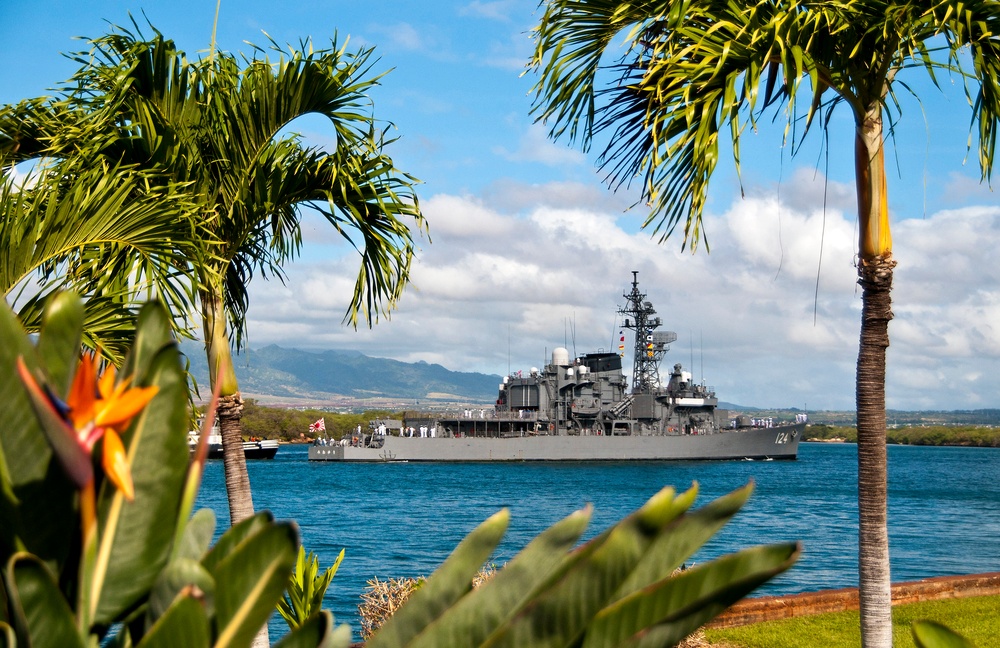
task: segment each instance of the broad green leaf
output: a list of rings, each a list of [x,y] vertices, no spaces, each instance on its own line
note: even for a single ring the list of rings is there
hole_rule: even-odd
[[[61,573],[70,556],[75,535],[79,529],[79,512],[75,506],[76,490],[58,461],[50,461],[44,480],[30,482],[17,489],[18,502],[15,508],[10,509],[10,517],[5,516],[0,527],[0,539],[15,535],[12,545],[0,542],[3,560],[10,556],[9,550],[26,550],[44,560],[53,570]]]
[[[206,569],[214,573],[218,564],[224,560],[242,543],[252,536],[273,524],[274,520],[270,512],[262,511],[229,528],[201,560]]]
[[[172,344],[174,340],[171,331],[170,316],[162,305],[156,302],[149,302],[141,308],[136,326],[136,334],[122,370],[123,375],[133,376],[137,384],[146,384],[145,380],[152,363],[163,347]]]
[[[37,354],[45,369],[49,385],[59,397],[65,399],[75,372],[80,354],[81,330],[83,322],[83,306],[78,295],[67,292],[63,292],[50,299],[46,307],[41,331],[38,338]]]
[[[9,616],[8,599],[6,590],[6,586],[2,577],[2,572],[0,572],[0,623],[5,623],[11,620]],[[3,561],[0,565],[5,565],[7,561]]]
[[[555,572],[559,579],[552,579],[519,615],[490,638],[491,645],[513,646],[530,645],[540,648],[544,646],[563,646],[577,641],[582,635],[589,620],[610,601],[613,595],[636,567],[652,543],[668,524],[686,511],[693,499],[693,491],[676,498],[673,488],[665,488],[650,499],[645,505],[610,529],[568,556]]]
[[[7,576],[10,587],[10,600],[24,616],[32,648],[83,648],[84,642],[77,630],[73,612],[59,588],[52,574],[38,558],[29,554],[20,553],[13,556],[7,564]]]
[[[0,638],[3,642],[3,646],[6,648],[16,648],[17,644],[16,637],[13,627],[4,621],[0,621]]]
[[[101,593],[95,623],[110,623],[131,606],[149,589],[170,556],[181,489],[188,460],[187,435],[187,385],[176,346],[172,344],[161,348],[148,364],[148,370],[141,383],[159,386],[159,392],[135,419],[123,439],[126,444],[135,488],[135,501],[129,502],[108,482],[101,489],[98,506],[99,516],[102,521],[102,537],[95,577]]]
[[[580,538],[590,520],[592,510],[588,507],[569,516],[540,534],[488,581],[460,600],[408,644],[414,648],[419,646],[440,647],[453,646],[457,648],[479,645],[503,623],[510,619],[531,602],[537,588],[550,577],[554,570],[562,564],[568,552]]]
[[[211,574],[197,561],[189,558],[181,558],[171,561],[159,575],[149,594],[147,614],[148,623],[152,623],[164,615],[179,597],[185,596],[197,599],[207,617],[211,619],[214,615],[214,594],[216,586]]]
[[[470,591],[473,578],[496,548],[506,531],[509,521],[509,510],[503,509],[486,520],[470,533],[453,551],[445,561],[427,580],[424,585],[411,595],[405,604],[383,624],[376,634],[367,643],[368,648],[406,646],[429,625]]]
[[[0,561],[6,562],[14,551],[26,550],[50,562],[57,571],[68,555],[74,529],[79,527],[73,508],[74,488],[59,462],[54,460],[51,445],[43,432],[29,394],[17,370],[19,357],[33,371],[38,368],[35,351],[10,309],[6,304],[0,306],[0,391],[6,399],[0,410],[0,492],[0,513],[4,522],[0,527]]]
[[[650,646],[673,645],[766,581],[790,567],[798,557],[800,550],[796,543],[754,548],[728,555],[664,579],[601,610],[589,625],[583,647],[588,648],[608,648],[616,646]]]
[[[0,393],[4,394],[6,401],[4,407],[0,408],[0,427],[4,432],[0,437],[0,487],[15,493],[17,487],[29,482],[43,480],[52,454],[49,444],[42,432],[16,369],[17,357],[23,357],[30,370],[38,367],[34,349],[14,315],[5,303],[0,308]]]
[[[216,608],[217,648],[226,648],[247,645],[271,615],[287,584],[294,564],[298,545],[298,531],[293,523],[273,523],[245,539],[213,567],[212,574],[216,583]]]
[[[216,525],[215,513],[210,509],[199,509],[186,524],[181,541],[174,548],[174,557],[201,560],[209,549]]]
[[[718,532],[742,507],[751,495],[753,487],[752,483],[727,495],[714,500],[694,511],[679,517],[654,541],[630,575],[622,584],[613,598],[618,599],[640,590],[668,576]],[[697,489],[693,488],[677,499],[683,498],[688,505],[693,504]]]
[[[4,393],[5,403],[0,409],[0,491],[0,515],[4,521],[0,526],[0,564],[6,561],[14,550],[28,550],[60,570],[69,553],[74,531],[79,527],[74,507],[76,492],[59,461],[52,461],[53,454],[50,443],[41,428],[38,419],[16,367],[19,357],[32,369],[38,369],[36,352],[5,303],[0,309],[0,393]],[[17,457],[11,464],[7,457]]]
[[[932,620],[915,620],[910,628],[917,648],[973,648],[973,644],[968,639],[940,623]]]
[[[189,594],[179,596],[165,612],[149,629],[135,648],[207,648],[211,645],[210,622],[202,603],[198,597]]]
[[[351,645],[351,634],[349,626],[344,625],[334,628],[333,616],[328,611],[323,611],[308,620],[296,629],[289,631],[273,648],[346,648]]]

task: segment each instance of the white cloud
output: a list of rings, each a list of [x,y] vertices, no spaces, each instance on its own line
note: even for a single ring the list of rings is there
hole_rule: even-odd
[[[547,136],[544,126],[537,124],[531,124],[519,140],[517,149],[512,151],[502,146],[498,146],[493,149],[494,153],[505,160],[515,162],[536,162],[551,166],[580,165],[586,163],[586,157],[583,153],[558,143],[552,142]]]
[[[947,181],[943,189],[944,196],[950,203],[962,205],[976,202],[983,203],[997,202],[998,198],[996,193],[989,185],[978,177],[964,173],[952,171],[948,174]]]
[[[391,44],[402,49],[412,51],[416,51],[425,49],[427,45],[423,34],[412,25],[404,22],[400,22],[380,28],[375,29],[390,39]]]
[[[452,369],[498,373],[540,365],[555,346],[567,344],[578,353],[616,347],[616,312],[633,271],[668,328],[680,334],[664,365],[682,362],[717,390],[721,399],[745,405],[852,409],[861,299],[853,266],[855,233],[852,219],[836,209],[805,209],[762,196],[738,201],[723,213],[705,217],[713,252],[681,253],[678,239],[658,246],[646,232],[634,233],[635,219],[600,203],[528,205],[513,195],[503,204],[467,196],[437,195],[423,202],[434,242],[423,245],[413,269],[413,283],[389,321],[355,331],[339,324],[353,287],[356,260],[350,256],[290,265],[288,285],[255,283],[250,317],[251,345],[275,343],[290,347],[356,349],[371,355],[440,363]],[[890,409],[995,407],[1000,380],[994,369],[1000,356],[1000,274],[992,260],[1000,243],[1000,208],[980,206],[895,223],[897,266],[887,388]],[[529,195],[545,191],[545,185],[521,188]],[[820,237],[824,238],[822,268],[818,270]],[[553,194],[566,194],[566,186],[552,185]]]
[[[380,52],[388,52],[399,51],[425,55],[436,61],[450,60],[454,58],[451,48],[451,40],[447,32],[440,26],[417,25],[404,21],[394,23],[378,24],[372,24],[367,27],[369,31],[377,37],[369,39],[376,43]],[[363,41],[370,40],[364,37]]]
[[[480,17],[509,23],[512,19],[511,14],[521,9],[521,3],[517,0],[498,0],[488,1],[474,0],[459,9],[459,15]]]
[[[532,51],[532,42],[528,30],[520,30],[509,35],[503,40],[493,40],[488,43],[485,52],[477,51],[470,57],[470,62],[474,64],[481,64],[485,66],[518,73],[524,71],[531,57]]]

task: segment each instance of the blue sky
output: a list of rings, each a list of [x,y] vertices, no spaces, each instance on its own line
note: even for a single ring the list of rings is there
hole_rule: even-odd
[[[695,361],[694,374],[717,388],[722,399],[748,405],[851,409],[861,305],[853,266],[856,232],[851,118],[843,111],[832,124],[828,167],[816,138],[794,158],[781,145],[781,128],[765,122],[743,140],[742,197],[730,160],[724,157],[713,181],[707,224],[712,253],[680,253],[678,241],[658,245],[639,228],[645,213],[626,210],[635,196],[608,192],[594,166],[595,156],[549,141],[530,115],[532,76],[522,74],[531,51],[529,32],[541,15],[534,0],[431,2],[271,2],[223,0],[219,24],[219,46],[228,51],[249,51],[244,41],[294,43],[310,36],[317,48],[350,37],[350,48],[375,46],[377,71],[391,70],[372,96],[376,117],[394,125],[399,141],[390,149],[399,167],[424,181],[418,191],[434,242],[423,241],[414,272],[414,285],[390,320],[357,331],[340,325],[357,262],[321,224],[307,219],[304,256],[289,267],[289,284],[254,282],[251,291],[250,344],[359,350],[370,355],[441,363],[451,369],[498,373],[541,365],[553,347],[567,343],[579,353],[614,346],[615,312],[634,270],[668,327],[680,335],[666,363]],[[958,409],[1000,406],[1000,291],[995,249],[1000,245],[1000,201],[979,179],[978,161],[966,151],[971,113],[959,79],[941,78],[942,93],[915,72],[907,77],[923,103],[905,95],[894,155],[888,159],[897,268],[887,387],[889,407],[901,409]],[[0,102],[38,96],[70,74],[76,66],[59,54],[84,48],[73,36],[98,36],[108,26],[144,16],[191,55],[208,48],[215,1],[42,1],[0,4],[0,41],[6,64],[0,76]],[[295,124],[310,141],[321,144],[328,135],[318,122]]]

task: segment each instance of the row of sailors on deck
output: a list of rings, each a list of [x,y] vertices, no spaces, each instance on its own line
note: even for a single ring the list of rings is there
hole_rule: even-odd
[[[430,427],[423,425],[418,428],[415,428],[411,426],[404,428],[401,432],[401,436],[405,434],[411,438],[415,436],[415,431],[419,430],[418,436],[422,438],[435,437],[436,429],[435,427]]]

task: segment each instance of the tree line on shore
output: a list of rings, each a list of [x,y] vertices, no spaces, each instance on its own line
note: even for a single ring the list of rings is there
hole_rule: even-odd
[[[972,426],[909,426],[887,429],[887,443],[899,445],[949,446],[990,447],[1000,447],[1000,427]],[[851,443],[857,443],[857,428],[852,426],[812,425],[807,429],[805,440],[830,441],[840,440]]]
[[[245,399],[242,419],[244,435],[291,442],[312,440],[318,435],[310,430],[310,425],[323,418],[327,436],[339,439],[360,425],[364,430],[368,428],[369,421],[377,419],[399,418],[398,414],[383,410],[374,410],[357,413],[337,413],[316,409],[293,409],[263,406],[253,399]]]

